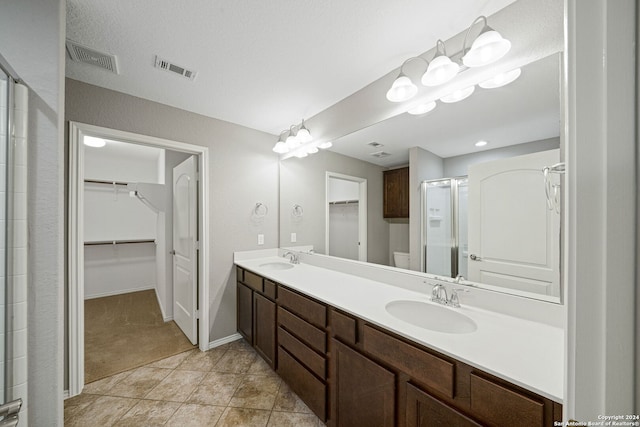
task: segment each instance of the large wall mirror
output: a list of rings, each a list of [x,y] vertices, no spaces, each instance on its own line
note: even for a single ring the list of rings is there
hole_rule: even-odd
[[[357,254],[365,253],[367,262],[409,270],[413,273],[453,281],[458,274],[460,283],[552,302],[560,302],[560,279],[561,175],[548,168],[563,161],[561,101],[562,53],[557,52],[522,65],[519,78],[505,86],[489,89],[477,87],[473,96],[456,103],[439,103],[436,109],[424,115],[401,114],[336,139],[332,148],[303,159],[291,158],[280,162],[280,247],[313,247],[314,253],[362,260]],[[410,209],[408,218],[383,218],[383,171],[409,166]],[[351,192],[339,197],[332,195],[330,176],[349,178],[354,185]],[[337,235],[349,250],[335,251],[328,236],[337,229]],[[362,197],[355,182],[366,182],[366,197]],[[364,252],[356,247],[365,244]]]

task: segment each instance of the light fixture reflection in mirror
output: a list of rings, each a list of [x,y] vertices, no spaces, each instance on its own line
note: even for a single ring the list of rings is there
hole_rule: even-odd
[[[491,79],[485,81],[479,84],[480,87],[486,89],[490,89],[502,87],[507,85],[513,82],[520,77],[522,69],[518,68],[507,72],[501,73],[495,76]]]
[[[412,115],[422,115],[427,113],[435,109],[436,107],[436,103],[437,102],[433,101],[432,102],[420,104],[408,110],[407,113],[408,113]]]
[[[475,86],[471,86],[469,87],[457,90],[452,93],[448,95],[443,96],[440,100],[445,103],[453,103],[458,102],[467,98],[472,95],[475,89]]]

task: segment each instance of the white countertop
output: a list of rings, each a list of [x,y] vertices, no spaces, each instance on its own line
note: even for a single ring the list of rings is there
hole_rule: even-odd
[[[558,402],[563,403],[564,363],[564,329],[464,305],[464,295],[461,299],[462,308],[447,308],[465,314],[476,322],[477,330],[471,333],[459,334],[442,333],[421,328],[398,319],[387,312],[385,307],[389,302],[397,300],[413,300],[431,303],[427,295],[360,277],[302,263],[286,270],[265,269],[259,265],[271,262],[287,262],[281,257],[272,256],[252,259],[236,259],[235,264],[312,297],[425,346]]]

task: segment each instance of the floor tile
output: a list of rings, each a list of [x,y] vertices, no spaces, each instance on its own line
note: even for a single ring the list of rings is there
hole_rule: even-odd
[[[228,350],[224,355],[214,366],[212,370],[219,372],[242,373],[246,373],[254,362],[258,355],[254,352]]]
[[[202,380],[191,395],[187,400],[188,403],[192,403],[208,405],[227,406],[236,390],[242,381],[243,375],[238,374],[211,372]]]
[[[168,375],[154,388],[145,396],[145,399],[179,402],[184,402],[193,392],[205,376],[206,372],[192,371],[188,371],[174,370]]]
[[[228,349],[228,350],[235,351],[240,351],[253,352],[255,351],[252,347],[247,341],[243,339],[240,339],[227,344],[226,345]]]
[[[224,356],[228,349],[221,347],[216,348],[212,349],[205,352],[195,351],[188,356],[176,369],[198,371],[204,371],[206,372],[211,371],[215,364]]]
[[[146,400],[141,400],[126,413],[114,426],[121,427],[144,427],[163,426],[176,411],[181,404],[174,402],[169,402]]]
[[[269,376],[247,375],[243,380],[230,401],[229,406],[246,408],[272,410],[279,388],[281,380],[276,377]]]
[[[70,419],[78,416],[90,405],[95,402],[95,401],[100,396],[88,394],[80,394],[80,395],[67,399],[64,403],[64,420]]]
[[[181,405],[171,418],[167,421],[166,426],[171,427],[193,427],[214,426],[224,412],[225,407],[219,406],[202,405],[186,403],[186,404]]]
[[[262,410],[242,408],[232,408],[230,407],[226,409],[216,427],[266,427],[271,412],[267,410]]]
[[[323,425],[317,417],[313,414],[294,413],[273,411],[268,423],[268,427],[318,427]]]
[[[261,375],[278,376],[273,370],[261,356],[257,356],[254,361],[246,373],[250,374]]]
[[[282,382],[277,396],[273,407],[274,411],[300,412],[301,413],[311,413],[311,411],[308,407],[289,387],[286,383]]]
[[[83,389],[83,393],[105,395],[110,390],[119,382],[130,375],[134,370],[130,370],[93,382],[86,384]]]
[[[112,396],[135,397],[142,398],[163,380],[171,371],[171,370],[159,368],[154,368],[142,367],[135,370],[128,376],[116,384],[107,393]]]
[[[183,361],[193,353],[200,352],[200,350],[192,350],[184,352],[178,354],[158,361],[145,366],[149,367],[158,368],[174,369],[180,365]]]
[[[110,396],[99,396],[93,403],[88,406],[76,416],[71,417],[65,421],[65,426],[70,427],[93,427],[97,426],[104,427],[110,427],[126,413],[131,408],[139,401],[134,399]]]

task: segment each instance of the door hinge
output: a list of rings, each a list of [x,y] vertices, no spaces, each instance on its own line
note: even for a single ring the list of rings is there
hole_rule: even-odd
[[[199,314],[200,314],[199,310],[195,310],[195,313],[194,314],[196,319],[199,319],[200,318]]]
[[[201,250],[201,243],[198,239],[194,244],[194,248],[197,250]]]

